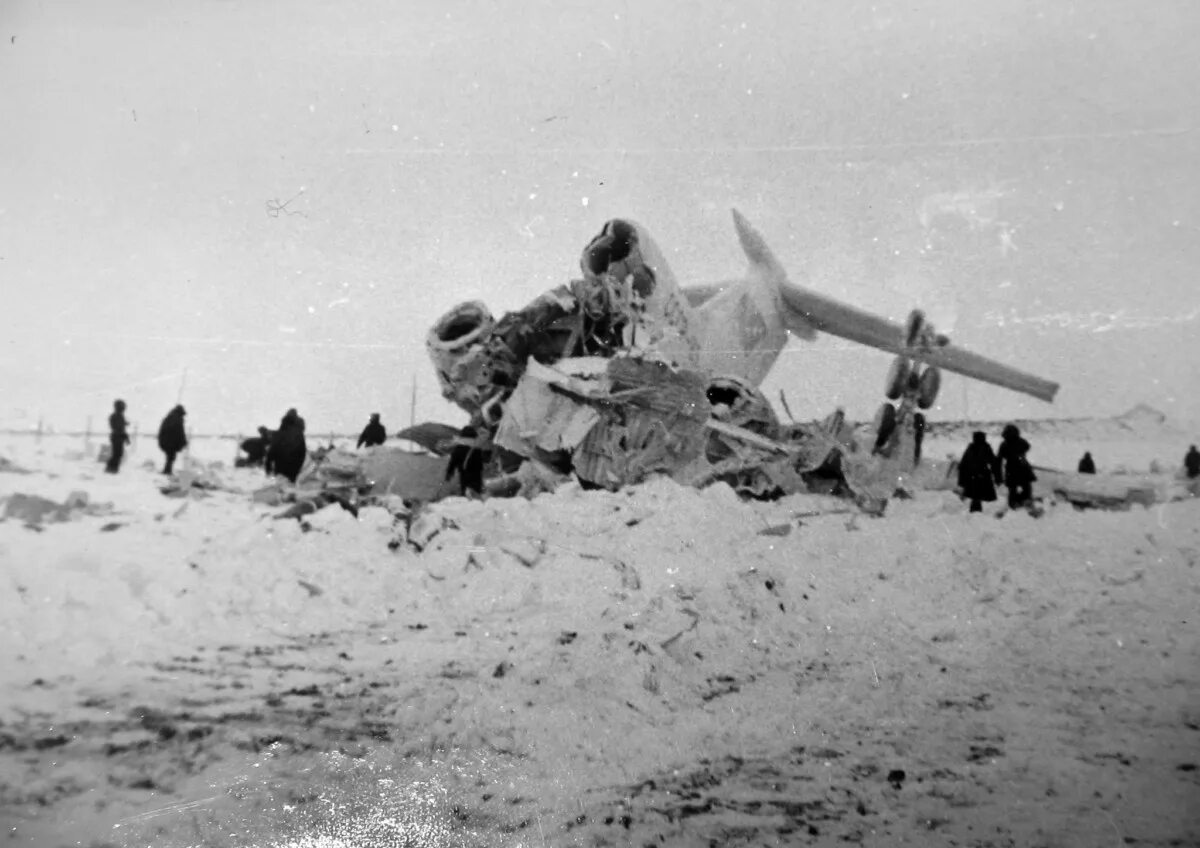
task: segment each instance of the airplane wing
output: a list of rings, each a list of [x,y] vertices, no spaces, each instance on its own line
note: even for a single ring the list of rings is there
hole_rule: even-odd
[[[779,286],[784,308],[817,330],[891,353],[900,354],[942,369],[1026,394],[1051,403],[1059,388],[1058,384],[952,345],[909,348],[905,343],[906,332],[904,326],[803,288],[788,281]]]

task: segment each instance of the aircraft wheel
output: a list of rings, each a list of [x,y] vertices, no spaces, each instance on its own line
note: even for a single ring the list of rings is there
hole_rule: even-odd
[[[940,370],[936,367],[928,367],[920,375],[917,392],[917,404],[920,409],[928,409],[934,404],[940,387]]]
[[[874,427],[876,434],[875,449],[878,450],[887,443],[896,427],[896,407],[890,403],[883,403],[878,409],[874,419]]]
[[[911,373],[911,362],[905,357],[899,354],[891,364],[886,380],[885,396],[890,400],[895,400],[901,397],[908,386]]]
[[[910,312],[906,322],[905,338],[907,347],[915,347],[917,346],[926,327],[926,318],[924,312],[918,309],[915,309]]]

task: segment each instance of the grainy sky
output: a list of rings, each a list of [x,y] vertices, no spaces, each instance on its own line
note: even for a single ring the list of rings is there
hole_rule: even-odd
[[[377,410],[392,430],[407,422],[414,376],[418,419],[463,420],[440,399],[423,344],[430,324],[460,300],[485,299],[497,316],[577,274],[579,251],[609,217],[632,216],[653,231],[683,283],[729,278],[745,267],[728,212],[735,205],[762,231],[798,283],[897,318],[922,305],[958,343],[1064,384],[1054,406],[951,377],[935,417],[1115,414],[1142,400],[1179,418],[1200,419],[1200,62],[1200,5],[1191,0],[931,2],[393,2],[389,0],[5,0],[0,18],[0,425],[23,426],[43,416],[62,430],[103,419],[117,395],[144,429],[154,428],[181,391],[196,432],[249,431],[297,405],[315,432],[358,429]],[[773,398],[782,387],[798,417],[818,417],[843,404],[852,416],[869,417],[880,400],[888,356],[831,339],[791,345],[765,386]]]

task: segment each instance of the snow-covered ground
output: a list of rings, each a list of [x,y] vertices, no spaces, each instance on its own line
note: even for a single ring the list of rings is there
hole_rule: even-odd
[[[381,507],[353,515],[333,505],[299,522],[250,499],[262,472],[231,468],[233,442],[196,439],[193,461],[216,462],[224,489],[184,498],[164,496],[147,439],[117,476],[107,475],[76,438],[0,437],[0,456],[29,472],[0,471],[0,496],[88,497],[64,522],[0,521],[0,813],[9,845],[231,846],[843,844],[1004,845],[1197,844],[1200,782],[1200,499],[1101,513],[1053,503],[1042,516],[971,514],[947,491],[891,502],[884,518],[865,518],[844,502],[806,494],[771,503],[741,503],[724,485],[697,492],[660,479],[618,494],[567,489],[531,500],[442,501],[409,529]],[[1102,470],[1121,464],[1142,472],[1153,459],[1176,466],[1188,441],[1175,431],[1100,442],[1100,429],[1061,437],[1031,433],[1035,463],[1070,467],[1089,448]],[[966,439],[935,437],[925,455],[959,454]]]

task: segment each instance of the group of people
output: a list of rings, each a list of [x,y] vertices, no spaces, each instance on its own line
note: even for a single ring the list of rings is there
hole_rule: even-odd
[[[244,440],[239,446],[246,456],[237,460],[237,466],[263,466],[268,474],[277,474],[295,483],[307,456],[304,420],[294,407],[285,413],[276,431],[260,426],[257,437]],[[189,445],[185,424],[186,409],[180,404],[172,408],[163,419],[160,425],[157,438],[158,445],[165,455],[163,473],[169,475],[173,472],[175,458]],[[125,401],[119,399],[114,401],[113,410],[109,417],[110,447],[105,469],[109,473],[118,473],[123,458],[125,446],[131,443],[125,412],[127,408]],[[383,444],[388,436],[378,413],[374,413],[358,439],[357,447],[369,447]]]
[[[176,456],[187,447],[188,441],[184,420],[187,410],[181,405],[176,405],[167,414],[161,422],[157,438],[158,444],[165,456],[164,474],[171,474]],[[125,446],[131,444],[131,439],[128,433],[128,423],[125,417],[126,404],[121,398],[114,401],[113,410],[109,417],[110,445],[105,471],[114,474],[118,472],[123,458]]]
[[[1021,436],[1015,424],[1009,424],[1003,429],[1000,448],[994,453],[983,431],[974,432],[972,442],[965,451],[958,465],[958,487],[962,496],[970,501],[970,512],[982,512],[982,503],[995,501],[997,497],[996,486],[1003,484],[1008,487],[1008,506],[1013,509],[1029,504],[1032,500],[1032,484],[1037,478],[1027,456],[1031,444]],[[1192,444],[1184,458],[1184,472],[1187,480],[1200,478],[1200,450]],[[1090,451],[1085,451],[1077,466],[1077,472],[1083,474],[1096,474],[1096,465]]]
[[[276,430],[272,431],[262,425],[258,429],[259,436],[244,440],[239,446],[246,456],[237,460],[237,466],[263,466],[267,474],[277,474],[295,483],[307,455],[307,445],[305,437],[305,421],[293,407],[287,411]],[[386,430],[380,419],[380,413],[373,413],[358,439],[356,448],[371,447],[383,444],[387,438]]]
[[[1021,435],[1017,425],[1009,424],[1003,428],[999,450],[993,451],[984,431],[974,431],[971,444],[965,450],[958,467],[958,487],[963,497],[970,501],[970,512],[981,512],[983,503],[997,500],[997,486],[1004,484],[1008,489],[1008,505],[1012,510],[1026,505],[1032,502],[1032,484],[1037,478],[1027,456],[1031,446]]]
[[[307,455],[307,446],[305,434],[306,423],[295,408],[289,408],[274,431],[262,426],[258,427],[258,436],[244,440],[240,446],[246,457],[239,457],[235,464],[239,467],[264,467],[267,474],[278,474],[294,482],[302,468]]]
[[[994,452],[983,431],[976,430],[958,465],[958,487],[962,496],[970,501],[970,512],[982,512],[982,503],[997,500],[997,486],[1004,484],[1008,490],[1008,505],[1012,510],[1032,502],[1032,484],[1037,478],[1027,456],[1031,446],[1014,423],[1003,427],[999,449]],[[305,422],[294,407],[285,413],[276,431],[260,425],[257,436],[244,440],[240,446],[245,455],[237,460],[237,466],[263,466],[267,474],[279,474],[294,483],[306,460]],[[458,474],[464,492],[478,493],[482,487],[483,452],[476,443],[477,433],[469,426],[460,430],[446,473],[446,480]],[[189,445],[185,424],[186,409],[180,404],[170,410],[160,424],[157,441],[165,456],[163,474],[172,474],[176,457]],[[118,398],[109,417],[110,449],[105,471],[116,474],[119,470],[125,448],[131,441],[125,416],[126,403]],[[358,439],[356,448],[382,445],[388,437],[378,413],[373,413]],[[1184,469],[1187,479],[1200,479],[1200,450],[1192,444],[1184,458]],[[1078,473],[1093,474],[1097,471],[1090,452],[1085,452],[1078,465]],[[918,425],[915,450],[919,461],[920,440],[925,428]]]

